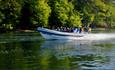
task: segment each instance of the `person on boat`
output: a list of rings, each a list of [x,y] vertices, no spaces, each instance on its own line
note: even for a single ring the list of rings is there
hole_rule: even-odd
[[[77,26],[73,31],[74,33],[78,33],[79,32],[79,28]]]
[[[89,33],[93,30],[91,29],[94,28],[94,25],[92,24],[90,24],[88,29],[88,33]]]
[[[72,32],[73,32],[73,28],[69,28],[69,31]]]
[[[63,29],[64,30],[62,26],[60,28],[61,33],[62,31],[63,33]]]
[[[61,31],[60,27],[57,27],[56,31],[57,29],[57,31]]]
[[[67,32],[67,28],[65,26],[63,29],[63,32]]]
[[[84,27],[80,27],[79,33],[84,33],[85,31]]]
[[[88,27],[85,27],[85,32],[88,33]]]
[[[88,29],[88,33],[91,33],[91,29],[92,30],[90,26]]]
[[[79,33],[82,33],[82,28],[80,27],[79,29]]]

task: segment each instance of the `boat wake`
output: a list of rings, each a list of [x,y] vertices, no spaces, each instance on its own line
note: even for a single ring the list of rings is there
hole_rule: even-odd
[[[51,39],[49,40],[56,39],[57,40],[58,39],[65,40],[63,39],[68,40],[104,40],[111,39],[115,39],[115,33],[75,33],[61,32],[57,31],[44,28],[39,28],[37,29],[43,37],[47,40],[48,38],[48,40]]]
[[[87,36],[83,36],[85,37],[81,39],[84,40],[108,40],[115,39],[115,34],[113,33],[107,33],[109,34],[105,33],[107,34],[103,33],[98,33],[100,34],[88,34]]]

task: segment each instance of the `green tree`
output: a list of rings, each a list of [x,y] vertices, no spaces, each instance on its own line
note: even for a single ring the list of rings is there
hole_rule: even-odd
[[[74,13],[70,15],[69,18],[68,23],[69,21],[68,26],[71,27],[69,26],[74,27],[81,27],[82,26],[81,21],[81,19],[77,12],[72,12]]]
[[[0,0],[0,19],[1,21],[0,22],[1,26],[5,28],[6,29],[10,29],[11,30],[19,23],[19,19],[21,7],[21,3],[20,0],[3,0],[5,1]]]
[[[94,15],[95,17],[94,10],[94,1],[92,0],[73,0],[73,5],[74,3],[75,10],[79,12],[81,17],[82,17],[82,26],[87,27],[89,27],[90,23],[91,25],[94,20]]]
[[[55,9],[54,9],[57,17],[58,19],[58,21],[60,21],[59,25],[63,25],[63,26],[67,23],[68,17],[67,13],[68,14],[69,13],[69,9],[68,5],[67,0],[63,1],[59,0],[61,1],[57,1],[55,4]]]
[[[41,26],[48,26],[48,19],[51,12],[51,9],[47,3],[47,0],[38,0],[37,3],[36,7],[35,5],[36,11],[37,12],[36,15],[38,21],[38,25]]]
[[[33,25],[32,26],[31,18],[33,17],[34,13],[35,10],[33,10],[35,5],[36,0],[35,1],[29,0],[24,0],[24,2],[22,6],[21,13],[20,24],[18,25],[20,29],[31,29]]]
[[[114,21],[115,23],[115,6],[113,2],[112,4],[112,0],[4,0],[0,0],[0,28],[2,28],[10,30],[18,28],[25,29],[29,29],[36,28],[33,26],[45,26],[43,27],[52,26],[65,26],[72,27],[76,26],[78,27],[83,26],[87,27],[92,23],[96,25],[96,26],[113,27],[115,26]],[[81,23],[82,20],[82,25]]]
[[[72,0],[71,1],[65,0],[61,1],[63,0],[54,0],[56,1],[51,1],[52,3],[51,3],[50,3],[51,9],[52,7],[52,10],[50,18],[51,23],[53,24],[50,25],[63,26],[70,26],[68,27],[77,26],[81,26],[81,21],[80,23],[81,20],[79,15],[78,12],[74,11],[74,5],[72,4]],[[51,21],[51,16],[55,16],[53,17],[56,18]],[[51,5],[53,3],[54,5]],[[52,22],[53,20],[53,23]]]
[[[97,25],[107,27],[111,27],[111,25],[112,17],[111,19],[112,13],[112,9],[111,11],[112,5],[112,1],[110,0],[96,0],[94,1],[95,7],[95,19],[94,23]]]
[[[21,28],[26,28],[27,29],[28,28],[29,29],[33,27],[34,26],[48,26],[48,18],[50,14],[51,10],[47,3],[47,0],[28,0],[30,1],[25,1],[22,9],[22,10],[21,25],[19,25],[23,27]]]
[[[0,14],[0,26],[2,26],[2,22],[4,18],[5,20],[5,17],[3,13],[1,11]]]

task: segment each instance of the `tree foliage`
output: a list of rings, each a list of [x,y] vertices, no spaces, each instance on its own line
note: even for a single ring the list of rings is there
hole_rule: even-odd
[[[19,28],[23,29],[30,29],[35,26],[43,26],[47,27],[54,26],[60,26],[77,27],[83,26],[85,27],[89,27],[90,24],[94,24],[96,26],[113,27],[115,27],[115,8],[114,10],[115,6],[113,2],[112,4],[112,0],[0,0],[0,28],[10,29],[10,30]]]
[[[43,26],[48,26],[48,19],[51,12],[51,10],[48,4],[47,5],[47,0],[38,0],[37,3],[36,7],[35,5],[36,12],[36,16],[38,20],[38,25]],[[36,20],[36,22],[37,22],[37,21]]]
[[[76,10],[75,12],[74,9],[74,4],[73,6],[72,1],[65,0],[61,1],[63,0],[57,0],[53,2],[54,4],[55,5],[50,7],[52,7],[52,16],[55,16],[55,20],[57,20],[57,22],[52,23],[52,25],[55,24],[57,26],[66,26],[70,27],[77,26],[77,27],[81,26],[81,20],[79,15]]]
[[[21,4],[20,0],[19,1],[15,0],[3,0],[5,1],[1,0],[0,1],[0,25],[5,28],[8,29],[13,29],[14,26],[15,28],[15,24],[16,26],[19,22],[20,12],[21,8]]]

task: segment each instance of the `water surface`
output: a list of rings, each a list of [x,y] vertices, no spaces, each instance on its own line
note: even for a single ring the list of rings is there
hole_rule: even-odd
[[[44,40],[39,34],[39,33],[34,32],[36,33],[31,32],[33,33],[9,33],[1,34],[0,37],[0,70],[112,70],[110,69],[115,70],[115,38],[103,40]],[[112,32],[108,32],[114,34],[113,30]],[[103,32],[107,34],[110,36],[107,32]],[[102,34],[104,33],[102,32],[101,32]]]

